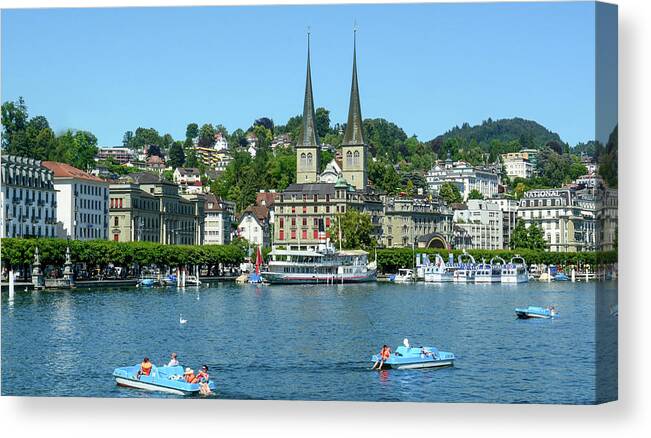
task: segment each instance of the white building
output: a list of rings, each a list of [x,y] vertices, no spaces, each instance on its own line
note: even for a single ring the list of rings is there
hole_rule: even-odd
[[[89,174],[68,164],[44,160],[43,165],[53,172],[54,186],[57,192],[58,207],[57,212],[57,218],[61,226],[58,231],[61,238],[68,237],[75,240],[85,240],[108,239],[108,229],[109,213],[108,209],[109,189],[109,183],[95,176]]]
[[[57,222],[57,203],[52,172],[42,165],[40,161],[28,158],[8,155],[3,154],[1,160],[1,173],[2,189],[0,193],[0,237],[55,237]]]
[[[238,235],[246,240],[252,245],[261,245],[264,247],[269,247],[271,243],[271,239],[269,217],[269,210],[263,206],[255,205],[247,208],[242,215],[238,227]]]
[[[498,204],[483,200],[468,200],[467,204],[455,209],[453,215],[453,220],[455,228],[459,232],[455,232],[455,247],[459,249],[503,249],[503,237],[502,214]]]
[[[180,167],[176,168],[173,174],[173,181],[178,184],[183,185],[193,185],[197,182],[201,182],[200,172],[198,168],[186,168]]]
[[[214,148],[218,151],[223,151],[228,149],[228,143],[226,139],[221,132],[217,132],[215,135],[215,143]]]
[[[326,166],[323,172],[319,176],[319,182],[324,183],[336,183],[339,178],[342,174],[342,170],[341,168],[335,159],[332,159]]]
[[[533,166],[528,160],[521,158],[513,158],[509,159],[505,158],[503,161],[504,168],[507,176],[511,178],[519,178],[528,179],[533,176]]]
[[[455,162],[448,158],[445,162],[440,161],[427,173],[426,178],[431,193],[438,194],[442,185],[447,182],[456,185],[462,195],[464,201],[467,200],[469,195],[472,190],[477,190],[486,198],[492,198],[498,194],[499,178],[493,169],[488,169],[476,168],[463,161]]]
[[[120,164],[126,164],[130,162],[135,159],[135,154],[131,149],[124,147],[103,147],[98,149],[98,152],[95,158],[96,161],[105,160],[111,158]]]
[[[222,245],[230,243],[231,239],[231,218],[230,214],[226,209],[222,202],[213,194],[206,194],[205,209],[204,244],[215,244]]]
[[[600,175],[594,173],[584,175],[577,178],[574,182],[576,184],[582,186],[586,188],[599,188],[604,186],[604,182]]]
[[[502,214],[503,240],[503,249],[509,249],[513,230],[517,223],[517,214],[519,207],[519,201],[514,199],[504,198],[496,198],[488,201],[498,205]]]

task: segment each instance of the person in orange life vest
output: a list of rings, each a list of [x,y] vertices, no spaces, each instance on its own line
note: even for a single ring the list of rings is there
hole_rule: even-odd
[[[209,381],[208,367],[205,365],[203,365],[196,376],[192,381],[191,383],[195,384],[196,383],[208,383]]]
[[[192,383],[192,382],[195,378],[195,376],[194,371],[190,368],[186,368],[184,374],[184,380],[188,383]]]
[[[375,369],[377,367],[378,370],[381,369],[384,364],[385,361],[389,359],[391,351],[389,347],[385,344],[380,351],[378,355],[379,359],[376,361],[371,369]]]
[[[140,366],[140,370],[138,372],[136,377],[139,378],[143,375],[148,376],[150,375],[152,367],[152,364],[147,356],[146,356]]]

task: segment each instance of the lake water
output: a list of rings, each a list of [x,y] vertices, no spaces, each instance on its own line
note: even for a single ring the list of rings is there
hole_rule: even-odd
[[[111,375],[115,367],[137,364],[146,354],[156,365],[168,360],[171,351],[178,352],[181,364],[196,369],[205,362],[217,387],[217,399],[266,399],[540,403],[593,403],[616,391],[616,382],[597,390],[616,370],[617,320],[608,314],[608,305],[616,303],[617,283],[532,283],[518,285],[399,285],[384,283],[337,286],[261,286],[218,283],[200,287],[156,289],[116,288],[50,292],[18,292],[10,303],[5,289],[2,294],[2,395],[133,397],[177,397],[172,395],[118,387]],[[370,371],[370,358],[385,342],[395,349],[406,336],[414,346],[432,345],[458,356],[454,367],[436,370],[402,370]],[[556,305],[561,317],[553,320],[516,320],[513,307],[530,305]],[[598,371],[596,357],[614,362]],[[179,314],[189,321],[184,325],[179,324]]]

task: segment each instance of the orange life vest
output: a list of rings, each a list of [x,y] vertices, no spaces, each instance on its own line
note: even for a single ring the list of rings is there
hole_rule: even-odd
[[[381,356],[384,361],[390,357],[390,349],[388,348],[384,349],[383,350],[381,353]]]
[[[142,362],[141,365],[141,371],[143,374],[148,376],[150,374],[152,366],[152,363],[150,362]]]
[[[192,374],[187,374],[185,377],[185,381],[188,383],[192,383],[195,378],[195,376],[192,372]]]

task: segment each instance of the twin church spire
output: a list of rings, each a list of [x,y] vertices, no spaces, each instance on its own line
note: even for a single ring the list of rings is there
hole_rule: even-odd
[[[354,33],[353,66],[351,89],[347,124],[342,143],[342,167],[343,177],[358,190],[363,191],[367,189],[367,147],[364,140],[357,74],[356,59],[356,29]],[[308,42],[307,67],[302,126],[301,133],[296,145],[297,161],[297,183],[314,183],[318,182],[320,147],[316,125],[316,120],[312,88],[310,50],[310,35],[308,31]]]

